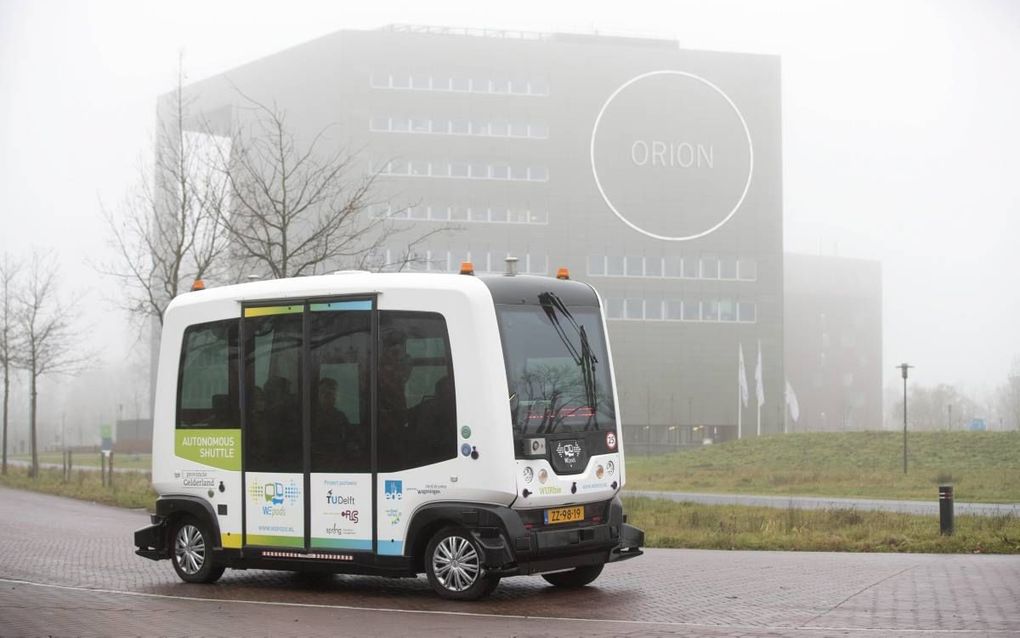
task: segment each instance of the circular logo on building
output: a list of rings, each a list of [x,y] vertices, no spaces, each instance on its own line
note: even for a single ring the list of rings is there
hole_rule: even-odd
[[[733,100],[714,84],[702,77],[682,71],[661,70],[641,74],[626,82],[609,95],[596,117],[590,141],[590,161],[595,184],[605,203],[620,220],[638,232],[653,238],[671,241],[691,240],[710,234],[731,220],[745,200],[753,175],[753,147],[747,123]]]

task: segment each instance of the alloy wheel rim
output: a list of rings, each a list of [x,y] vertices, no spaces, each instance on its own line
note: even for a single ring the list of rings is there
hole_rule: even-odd
[[[186,574],[193,575],[199,572],[204,564],[206,555],[204,539],[199,529],[195,525],[187,524],[180,528],[175,538],[175,558],[178,565]]]
[[[471,587],[478,578],[480,571],[479,556],[472,544],[465,538],[458,536],[450,536],[440,541],[435,550],[432,557],[433,572],[439,583],[449,590],[457,592],[463,591]]]

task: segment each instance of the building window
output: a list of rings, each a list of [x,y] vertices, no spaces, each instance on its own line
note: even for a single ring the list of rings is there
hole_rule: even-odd
[[[701,259],[701,278],[706,279],[719,279],[719,259],[712,257],[705,257]]]
[[[665,303],[665,318],[668,320],[679,321],[683,319],[682,310],[682,302],[678,300],[667,300]]]
[[[719,321],[719,303],[715,300],[706,300],[701,302],[702,321]]]
[[[696,279],[700,278],[699,258],[694,257],[688,257],[683,258],[682,271],[683,278]]]
[[[682,269],[683,263],[683,259],[679,256],[672,255],[664,257],[665,271],[665,277],[677,278],[682,277],[683,273]]]
[[[722,258],[720,261],[720,278],[726,280],[737,280],[737,260],[733,258]]]
[[[601,276],[606,274],[605,256],[590,256],[588,264],[588,275]]]
[[[643,299],[627,298],[624,303],[624,318],[632,320],[639,320],[643,319]]]
[[[756,304],[749,302],[738,302],[738,319],[740,322],[751,323],[756,322]]]
[[[650,277],[662,277],[662,272],[663,262],[662,258],[656,257],[646,257],[644,261],[644,266],[645,270],[644,275]]]
[[[439,92],[468,92],[486,94],[532,96],[547,96],[549,92],[548,85],[545,80],[535,79],[528,80],[522,79],[511,80],[506,78],[485,78],[481,77],[469,78],[464,76],[440,74],[432,75],[424,73],[409,74],[405,73],[384,74],[374,73],[370,76],[369,85],[375,89],[394,89]]]
[[[700,306],[700,302],[693,300],[683,300],[682,305],[682,320],[687,321],[701,321]]]
[[[663,303],[661,299],[652,297],[645,300],[644,317],[645,320],[661,321],[663,317]]]
[[[626,258],[626,276],[640,277],[644,275],[643,264],[643,258],[636,256],[630,256]]]
[[[725,322],[733,322],[737,320],[736,309],[735,303],[731,300],[723,300],[719,302],[719,320]]]
[[[754,260],[746,259],[742,259],[738,261],[738,275],[741,280],[753,281],[757,280],[757,264]]]
[[[623,319],[623,299],[607,298],[605,301],[607,319]]]

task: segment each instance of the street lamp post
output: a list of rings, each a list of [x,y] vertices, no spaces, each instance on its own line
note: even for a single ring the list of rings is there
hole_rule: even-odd
[[[900,369],[903,382],[903,400],[904,404],[903,411],[903,473],[907,474],[907,387],[908,369],[915,367],[905,363],[895,366]]]

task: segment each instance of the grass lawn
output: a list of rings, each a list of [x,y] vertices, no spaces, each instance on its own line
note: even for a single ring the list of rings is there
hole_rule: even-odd
[[[950,482],[955,486],[955,498],[962,502],[1020,502],[1020,432],[924,432],[908,434],[908,475],[902,473],[902,432],[854,432],[850,433],[804,433],[753,438],[685,450],[666,455],[642,457],[631,455],[627,457],[627,489],[673,491],[936,500],[938,483]]]
[[[140,454],[114,453],[114,468],[120,468],[135,469],[147,471],[151,471],[151,454]],[[72,455],[72,467],[100,467],[99,453],[85,453],[77,452]],[[61,452],[49,452],[39,454],[38,459],[39,463],[62,465],[63,461]],[[8,458],[19,461],[30,462],[32,458],[28,455],[16,455]]]
[[[648,547],[754,550],[963,553],[1020,553],[1020,518],[1009,516],[996,517],[956,516],[955,535],[946,537],[940,536],[938,517],[850,510],[804,510],[738,506],[723,506],[677,503],[655,499],[624,497],[624,503],[629,522],[644,530]]]
[[[151,487],[149,474],[141,472],[114,473],[112,486],[108,487],[102,485],[100,472],[76,470],[72,472],[71,481],[63,482],[61,469],[41,469],[38,479],[33,479],[28,476],[27,468],[18,466],[9,466],[7,476],[0,476],[0,485],[7,487],[30,490],[122,507],[131,508],[145,508],[150,510],[154,507],[157,496]]]

